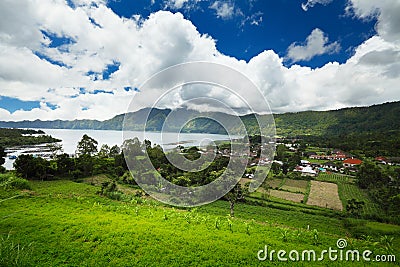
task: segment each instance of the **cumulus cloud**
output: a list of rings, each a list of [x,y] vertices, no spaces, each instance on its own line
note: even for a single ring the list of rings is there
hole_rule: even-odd
[[[366,0],[350,0],[346,9],[349,14],[353,14],[357,17],[363,19],[368,19],[374,17],[376,17],[378,20],[376,28],[380,36],[389,41],[398,43],[400,40],[400,1],[396,0],[384,0],[380,1]]]
[[[397,88],[400,83],[400,49],[396,16],[390,10],[390,4],[396,9],[395,1],[385,1],[386,5],[377,2],[379,12],[374,11],[376,7],[371,0],[369,6],[362,1],[353,0],[350,7],[354,15],[362,18],[374,15],[378,17],[378,35],[371,38],[355,49],[355,54],[344,64],[333,62],[316,69],[294,65],[287,67],[283,64],[284,59],[272,50],[262,52],[247,62],[220,53],[216,47],[216,41],[207,35],[199,33],[195,26],[181,14],[164,11],[153,13],[147,18],[121,18],[100,1],[75,0],[76,5],[70,6],[63,1],[38,0],[26,1],[15,1],[5,0],[0,3],[0,95],[17,98],[26,101],[39,101],[41,106],[30,111],[19,110],[12,113],[0,108],[0,120],[49,119],[80,119],[84,118],[107,119],[126,111],[132,98],[137,109],[151,106],[159,93],[157,86],[147,92],[136,92],[128,88],[138,88],[152,75],[171,65],[193,61],[209,61],[227,65],[247,75],[260,89],[269,102],[274,112],[298,111],[311,109],[322,110],[349,106],[374,104],[400,99],[400,93]],[[305,60],[324,53],[331,53],[339,49],[337,43],[331,43],[321,30],[315,29],[307,39],[304,45],[292,44],[286,56],[294,61]],[[193,96],[208,94],[214,98],[224,100],[238,110],[246,111],[244,106],[233,96],[228,96],[219,88],[194,89],[194,87],[175,92],[171,97],[171,106],[176,106]],[[248,96],[250,103],[257,112],[266,112],[259,97]],[[71,40],[61,47],[52,47],[48,35]],[[102,73],[111,65],[118,66],[108,79],[102,79]],[[235,88],[237,95],[246,95],[246,88]],[[216,109],[199,102],[197,108]],[[196,108],[195,102],[190,108]]]
[[[292,43],[288,48],[287,57],[294,62],[305,60],[309,60],[316,56],[324,54],[330,54],[338,52],[340,50],[340,46],[338,42],[329,43],[329,40],[322,30],[315,28],[307,38],[304,45],[300,45],[296,43]]]
[[[313,7],[317,4],[327,5],[328,4],[332,2],[334,0],[307,0],[307,2],[306,3],[302,3],[302,5],[301,6],[304,11],[308,11],[308,9]]]

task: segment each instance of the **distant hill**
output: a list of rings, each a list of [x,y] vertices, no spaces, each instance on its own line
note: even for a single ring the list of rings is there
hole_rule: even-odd
[[[308,111],[292,113],[274,114],[277,135],[288,136],[334,136],[355,133],[360,134],[383,133],[396,133],[400,131],[400,102],[393,102],[365,107],[356,107],[327,111]],[[229,130],[233,132],[237,132],[238,128],[232,115],[215,112],[211,113],[205,112],[203,113],[196,111],[184,109],[179,109],[174,112],[175,119],[167,125],[165,129],[171,131],[177,131],[182,122],[189,121],[181,131],[186,132],[217,133],[222,134],[226,132],[219,124],[212,120],[202,118],[192,119],[196,117],[205,117],[210,116],[224,122]],[[103,121],[93,120],[81,120],[65,121],[61,120],[47,121],[36,120],[32,121],[6,122],[0,122],[0,127],[5,128],[41,128],[64,129],[82,129],[121,130],[125,114],[120,114],[111,119]],[[143,128],[147,114],[149,118],[146,127],[147,130],[156,131],[160,131],[167,116],[170,114],[171,110],[167,109],[152,109],[146,108],[135,112],[126,114],[125,126],[131,130],[139,130]],[[261,122],[268,123],[268,116],[251,114],[240,117],[250,133],[257,133],[256,116]]]

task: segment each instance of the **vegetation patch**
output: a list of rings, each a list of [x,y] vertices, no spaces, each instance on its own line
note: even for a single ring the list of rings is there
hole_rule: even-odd
[[[301,202],[303,201],[304,195],[300,193],[296,193],[284,191],[278,190],[270,190],[270,194],[271,196],[287,200],[300,203]]]
[[[290,191],[293,192],[299,192],[304,194],[306,191],[309,181],[303,180],[285,179],[285,183],[284,184],[281,188],[284,190]]]
[[[308,205],[313,205],[321,207],[324,207],[337,210],[343,210],[343,207],[339,197],[338,190],[338,186],[333,183],[322,182],[318,181],[311,181],[311,186],[310,191],[307,202]]]

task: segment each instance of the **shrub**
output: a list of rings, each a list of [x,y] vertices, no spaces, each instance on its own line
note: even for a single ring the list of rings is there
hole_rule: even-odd
[[[9,189],[14,188],[12,189],[17,189],[21,190],[26,189],[30,190],[32,188],[31,187],[28,181],[25,179],[17,177],[12,176],[14,175],[8,174],[4,174],[0,175],[0,186],[5,187],[3,188]]]
[[[11,176],[10,174],[0,174],[0,184],[8,180]]]
[[[25,179],[17,177],[10,177],[10,178],[7,183],[7,185],[13,188],[23,190],[23,189],[27,189],[30,190],[31,188],[31,187],[28,181]]]
[[[5,173],[6,172],[6,168],[2,166],[0,166],[0,173]]]

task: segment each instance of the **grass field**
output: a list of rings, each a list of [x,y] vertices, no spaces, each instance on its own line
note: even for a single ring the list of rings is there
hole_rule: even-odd
[[[278,188],[283,184],[284,180],[285,179],[271,179],[267,181],[268,186],[274,189],[277,188]]]
[[[290,191],[293,192],[299,192],[303,194],[305,193],[308,185],[309,181],[303,180],[285,179],[285,183],[284,184],[281,188],[284,190]]]
[[[364,201],[363,211],[363,215],[371,215],[379,213],[379,209],[377,205],[373,203],[369,196],[368,196],[367,192],[361,189],[353,183],[355,182],[353,177],[345,175],[332,173],[328,174],[329,173],[320,173],[317,178],[320,181],[324,181],[336,183],[338,186],[338,192],[344,208],[346,207],[348,200],[353,199],[353,198],[359,201]]]
[[[284,191],[276,190],[270,190],[270,195],[278,198],[287,200],[300,203],[304,198],[304,195],[300,193],[296,193]]]
[[[262,266],[279,265],[286,266],[287,262],[260,262],[257,258],[257,252],[267,245],[272,249],[301,250],[314,249],[319,252],[330,247],[334,247],[338,238],[347,238],[350,248],[365,249],[373,249],[375,253],[386,253],[385,247],[382,243],[373,246],[371,242],[352,238],[341,218],[326,212],[317,215],[303,212],[300,204],[287,205],[277,204],[273,207],[252,206],[240,203],[236,205],[236,218],[228,218],[229,202],[219,201],[195,209],[179,209],[166,206],[152,200],[139,198],[126,202],[114,201],[95,194],[100,188],[87,184],[68,181],[53,181],[51,182],[31,182],[32,190],[4,190],[0,188],[0,266],[194,266]],[[373,222],[364,225],[376,242],[382,233],[395,237],[393,245],[396,255],[399,251],[400,227]],[[313,262],[312,266],[349,266],[347,262],[333,262],[332,261]],[[309,266],[310,262],[296,262],[295,266]],[[364,266],[363,262],[354,262],[350,266]],[[319,211],[318,207],[309,209]],[[374,234],[378,228],[380,234]],[[392,266],[388,265],[371,265],[373,266]]]
[[[355,199],[359,201],[364,201],[363,212],[364,216],[365,215],[377,214],[379,211],[378,206],[374,203],[371,200],[366,191],[364,191],[357,186],[353,184],[343,182],[339,182],[338,184],[339,192],[344,207],[346,207],[347,203],[347,201],[354,198]]]

